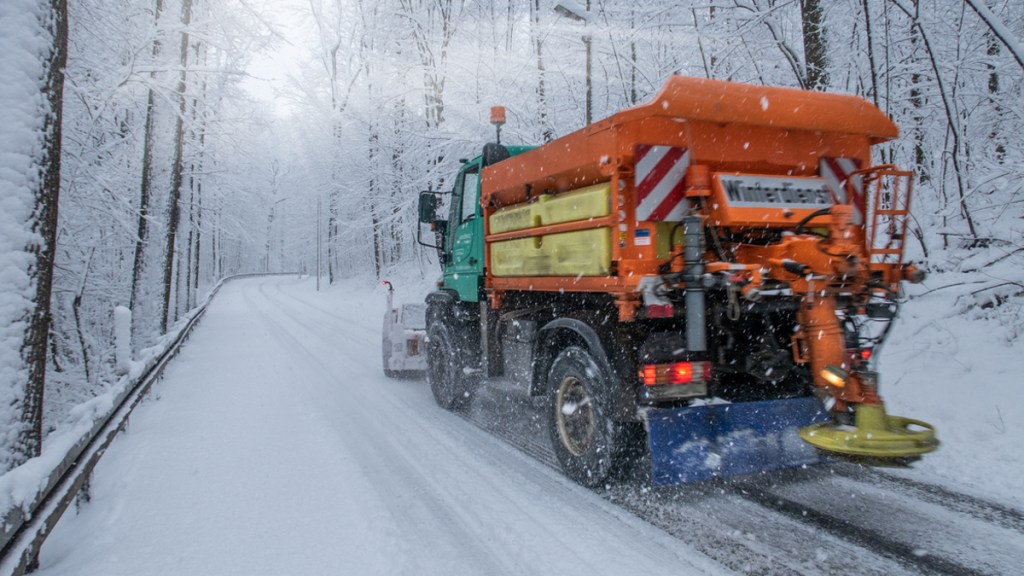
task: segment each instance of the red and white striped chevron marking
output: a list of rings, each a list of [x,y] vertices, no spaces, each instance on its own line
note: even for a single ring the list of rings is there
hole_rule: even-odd
[[[649,145],[637,145],[636,150],[635,189],[636,195],[636,221],[671,221],[681,219],[687,208],[687,202],[685,196],[684,177],[690,160],[690,153],[688,149],[667,146]]]
[[[820,174],[830,188],[837,202],[842,203],[851,203],[855,209],[853,215],[853,223],[859,225],[864,223],[864,216],[867,211],[867,200],[862,176],[855,176],[852,181],[853,198],[848,200],[846,196],[846,181],[853,172],[861,168],[861,160],[853,158],[841,158],[821,157],[820,162]]]

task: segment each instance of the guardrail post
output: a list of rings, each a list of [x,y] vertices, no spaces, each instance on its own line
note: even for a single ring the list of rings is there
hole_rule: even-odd
[[[126,307],[117,305],[114,309],[115,351],[115,366],[116,372],[120,375],[124,375],[130,372],[132,356],[131,339],[131,325],[132,311]]]

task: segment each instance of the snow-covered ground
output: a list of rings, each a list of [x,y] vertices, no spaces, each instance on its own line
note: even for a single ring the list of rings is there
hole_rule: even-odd
[[[676,539],[459,418],[436,407],[423,380],[388,380],[381,374],[379,328],[385,300],[384,290],[371,280],[345,282],[317,293],[314,280],[280,277],[233,281],[223,288],[193,336],[93,474],[90,502],[64,519],[42,549],[40,575],[139,574],[717,574],[729,572]],[[943,484],[1020,509],[1019,495],[1024,487],[1023,429],[1015,410],[1024,400],[1020,387],[1024,364],[1020,340],[1012,331],[999,329],[999,318],[959,313],[956,290],[943,290],[942,276],[915,290],[921,295],[908,304],[881,356],[882,390],[892,412],[934,422],[944,446],[902,474],[923,482]],[[400,298],[419,299],[427,284],[396,282]]]
[[[372,283],[350,283],[317,294],[314,281],[275,277],[234,281],[224,286],[184,349],[98,467],[91,481],[91,501],[76,514],[70,512],[47,542],[41,556],[40,576],[182,574],[194,575],[263,574],[715,574],[723,570],[667,534],[611,504],[458,417],[437,408],[423,381],[391,381],[381,373],[379,334],[384,298]]]
[[[1024,420],[1018,410],[1024,406],[1024,341],[1020,333],[1023,313],[1019,296],[1008,298],[1000,306],[988,305],[1008,293],[1004,286],[991,291],[984,288],[1003,284],[1002,278],[1019,277],[1019,262],[1004,261],[998,266],[982,266],[983,270],[969,274],[935,274],[922,285],[907,287],[913,298],[905,304],[882,353],[879,368],[881,375],[880,391],[890,412],[934,423],[942,445],[936,453],[927,456],[903,474],[928,482],[945,484],[965,492],[1015,505],[1020,510],[1024,488]],[[982,251],[976,265],[999,257]]]

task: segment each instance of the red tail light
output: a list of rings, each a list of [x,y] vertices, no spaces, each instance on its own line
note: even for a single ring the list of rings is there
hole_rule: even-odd
[[[873,348],[853,348],[846,350],[846,355],[844,364],[847,366],[852,366],[856,365],[860,362],[866,362],[870,360],[873,354]]]
[[[645,386],[690,384],[696,382],[703,382],[710,378],[711,368],[710,362],[691,362],[687,361],[664,364],[651,364],[643,365],[639,372],[639,378]]]
[[[693,378],[693,365],[689,362],[671,364],[668,370],[669,384],[686,384],[692,382]]]

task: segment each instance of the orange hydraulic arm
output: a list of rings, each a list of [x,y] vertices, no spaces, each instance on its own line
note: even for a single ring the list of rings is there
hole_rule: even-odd
[[[814,385],[833,413],[841,417],[840,424],[853,424],[852,428],[829,423],[810,426],[800,431],[803,439],[824,450],[836,453],[879,460],[913,459],[938,447],[932,426],[920,421],[887,415],[877,391],[877,377],[855,350],[850,351],[839,313],[863,313],[872,297],[880,293],[894,295],[901,280],[920,280],[921,274],[915,267],[903,265],[903,243],[908,215],[911,174],[884,166],[858,172],[866,186],[873,186],[867,229],[853,222],[854,205],[836,204],[820,212],[829,216],[826,236],[802,232],[802,225],[775,244],[739,244],[733,252],[746,274],[745,295],[754,300],[764,280],[776,280],[787,284],[800,305],[796,315],[798,328],[793,337],[793,351],[796,362],[810,365]],[[847,311],[840,310],[839,298],[847,300]]]

